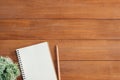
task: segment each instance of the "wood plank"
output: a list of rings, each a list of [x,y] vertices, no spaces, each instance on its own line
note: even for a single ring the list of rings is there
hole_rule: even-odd
[[[104,61],[109,60],[120,60],[120,41],[118,40],[64,40],[60,42],[59,46],[60,60],[76,60],[74,61],[81,60],[95,60],[93,61],[99,60],[97,61],[101,60],[99,61],[104,60],[102,61],[106,60]]]
[[[15,49],[18,48],[31,45],[37,43],[45,41],[48,41],[50,44],[50,46],[53,58],[55,59],[53,60],[57,60],[54,58],[56,57],[55,52],[55,45],[58,45],[59,47],[60,56],[60,60],[75,60],[73,61],[82,60],[95,60],[93,61],[100,60],[104,60],[102,61],[111,60],[120,60],[120,40],[0,40],[0,55],[7,56],[9,56],[14,59],[15,62],[16,60]]]
[[[119,15],[120,9],[120,0],[68,0],[70,1],[66,0],[28,0],[30,1],[26,0],[0,0],[0,18],[32,18],[86,18],[109,19],[120,19],[120,13]]]
[[[62,80],[119,80],[120,78],[120,61],[61,61],[61,72]]]
[[[53,19],[48,20],[50,19],[31,20],[27,20],[19,19],[21,20],[12,19],[14,20],[8,19],[9,20],[4,19],[6,20],[0,20],[0,39],[3,40],[8,39],[6,40],[17,39],[30,39],[34,40],[41,39],[120,39],[120,20],[78,20],[80,19],[75,20],[71,20],[65,19],[63,20]]]

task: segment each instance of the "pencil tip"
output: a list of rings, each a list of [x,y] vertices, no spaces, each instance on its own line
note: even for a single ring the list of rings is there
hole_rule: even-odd
[[[57,48],[58,48],[58,45],[54,46]]]

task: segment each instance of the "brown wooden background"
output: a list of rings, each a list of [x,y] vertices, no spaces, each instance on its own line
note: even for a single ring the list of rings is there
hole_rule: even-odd
[[[34,44],[45,41],[49,42],[52,54],[54,61],[55,66],[56,64],[55,45],[57,44],[59,47],[60,52],[60,56],[61,74],[62,80],[120,80],[120,0],[0,0],[0,55],[3,56],[8,56],[12,58],[15,62],[17,62],[17,58],[15,53],[15,49],[18,48]],[[18,80],[22,80],[20,76]]]

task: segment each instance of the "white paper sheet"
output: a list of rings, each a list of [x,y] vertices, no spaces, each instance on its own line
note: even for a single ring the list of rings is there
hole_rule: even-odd
[[[22,48],[16,50],[17,52],[18,57],[19,55],[18,59],[19,57],[19,63],[21,64],[20,68],[21,66],[21,71],[23,71],[23,74],[22,74],[24,78],[24,80],[57,80],[57,78],[53,63],[49,49],[48,44],[47,42],[43,42],[43,43],[38,44]]]

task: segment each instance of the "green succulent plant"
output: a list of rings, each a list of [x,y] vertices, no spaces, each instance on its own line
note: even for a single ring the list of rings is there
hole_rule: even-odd
[[[13,63],[13,61],[8,57],[2,57],[1,55],[0,60],[0,80],[16,80],[19,75],[20,75],[20,71],[18,65],[19,64]]]

